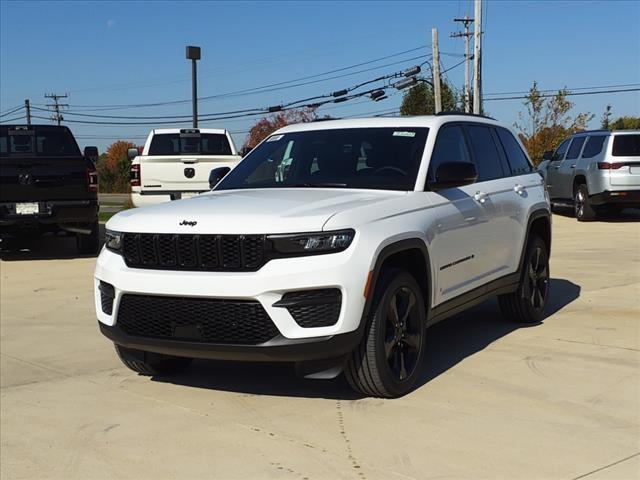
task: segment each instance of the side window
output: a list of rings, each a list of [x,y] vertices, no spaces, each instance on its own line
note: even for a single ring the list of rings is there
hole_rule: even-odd
[[[467,129],[474,154],[474,158],[478,174],[478,181],[486,181],[504,177],[505,173],[502,167],[500,157],[489,127],[474,125],[469,125]]]
[[[498,135],[503,147],[513,175],[523,175],[532,171],[531,165],[526,155],[511,132],[504,128],[497,128]]]
[[[466,162],[471,163],[471,159],[466,141],[461,126],[455,125],[441,127],[439,131],[435,146],[431,157],[428,176],[429,180],[435,180],[435,174],[439,165],[445,162],[453,161]]]
[[[562,160],[563,159],[568,148],[571,140],[567,139],[568,140],[563,141],[553,154],[552,161]]]
[[[593,158],[601,152],[603,147],[604,141],[606,137],[602,135],[597,136],[589,136],[581,157],[584,158]]]
[[[583,145],[587,137],[577,137],[573,139],[573,140],[569,149],[565,160],[574,159],[578,158]]]

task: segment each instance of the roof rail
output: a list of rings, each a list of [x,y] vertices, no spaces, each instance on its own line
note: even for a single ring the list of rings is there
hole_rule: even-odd
[[[311,123],[318,122],[328,121],[333,120],[339,120],[342,118],[338,117],[321,117],[323,118],[318,118],[311,120]]]
[[[452,111],[443,111],[436,114],[438,116],[453,115],[470,116],[484,118],[493,120],[497,120],[495,118],[488,116],[480,114],[468,113],[464,112]]]
[[[584,134],[593,133],[611,133],[611,131],[607,129],[594,129],[592,130],[587,130],[576,132],[572,135]]]

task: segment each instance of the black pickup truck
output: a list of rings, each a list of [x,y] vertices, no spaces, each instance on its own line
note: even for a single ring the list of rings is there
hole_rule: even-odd
[[[42,125],[0,125],[0,236],[5,239],[12,239],[19,243],[47,232],[65,232],[76,236],[79,253],[93,254],[99,251],[98,204],[98,191],[97,174],[94,162],[97,158],[97,148],[88,146],[82,154],[70,130],[65,126]]]

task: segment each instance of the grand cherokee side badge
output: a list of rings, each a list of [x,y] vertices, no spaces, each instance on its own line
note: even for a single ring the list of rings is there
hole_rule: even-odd
[[[179,225],[191,226],[195,226],[197,223],[197,221],[191,221],[183,220]]]

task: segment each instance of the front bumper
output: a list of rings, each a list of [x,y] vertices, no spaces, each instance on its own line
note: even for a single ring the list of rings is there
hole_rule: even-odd
[[[590,196],[589,199],[593,205],[618,205],[632,207],[640,207],[640,189],[636,190],[627,190],[605,191]]]
[[[102,332],[116,343],[132,348],[182,356],[223,359],[302,361],[336,357],[350,351],[360,339],[359,329],[365,304],[364,290],[370,265],[353,245],[346,251],[334,254],[271,260],[256,272],[209,272],[150,270],[127,267],[121,256],[104,249],[98,259],[94,278],[96,311]],[[279,337],[258,345],[234,345],[184,341],[167,338],[151,338],[128,335],[118,325],[118,310],[123,294],[135,294],[213,299],[244,300],[256,301],[260,303],[279,332]],[[335,324],[321,327],[303,328],[295,320],[287,308],[276,305],[288,291],[339,289],[341,296],[340,313]],[[114,285],[112,314],[103,312],[99,287],[101,281]]]
[[[218,344],[132,336],[125,333],[116,325],[111,327],[99,322],[100,330],[104,335],[115,343],[123,347],[181,357],[210,359],[217,360],[267,362],[309,362],[343,357],[354,349],[360,341],[362,332],[358,330],[348,333],[332,336],[308,339],[287,339],[280,336],[260,345],[240,345]]]

